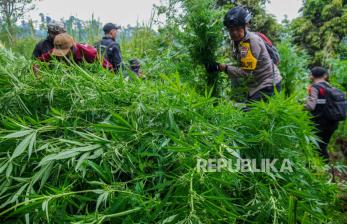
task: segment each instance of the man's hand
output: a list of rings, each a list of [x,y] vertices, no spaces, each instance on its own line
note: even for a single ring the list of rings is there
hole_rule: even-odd
[[[225,64],[218,64],[218,67],[219,71],[224,72],[226,72],[227,65]]]
[[[206,70],[210,73],[217,72],[226,72],[228,65],[226,64],[221,64],[216,62],[212,62],[214,63],[206,64],[205,65]]]
[[[220,71],[219,70],[219,64],[217,62],[214,62],[210,63],[206,63],[204,64],[206,69],[208,73],[212,73]]]

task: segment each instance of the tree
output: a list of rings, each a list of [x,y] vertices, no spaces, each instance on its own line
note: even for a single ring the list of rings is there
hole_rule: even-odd
[[[32,3],[36,0],[0,0],[0,6],[1,22],[5,27],[5,28],[8,33],[8,39],[10,43],[14,43],[12,42],[16,40],[15,32],[15,25],[17,21],[23,17],[25,13],[34,9],[35,7],[36,6]]]
[[[344,37],[346,37],[347,31],[347,9],[346,11],[347,1],[339,0],[304,0],[304,5],[301,10],[302,16],[294,20],[291,25],[294,43],[300,46],[304,49],[306,49],[309,54],[313,58],[312,65],[318,65],[325,64],[329,58],[334,57],[340,53],[339,50],[342,49],[341,44]]]

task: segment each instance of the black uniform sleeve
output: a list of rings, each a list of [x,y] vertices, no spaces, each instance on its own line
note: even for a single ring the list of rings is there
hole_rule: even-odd
[[[114,44],[108,48],[109,54],[108,59],[109,57],[110,62],[112,65],[116,73],[117,72],[123,68],[122,61],[122,54],[121,56],[120,46],[118,44]]]
[[[37,58],[39,57],[43,54],[42,49],[42,41],[40,41],[35,47],[33,51],[33,55],[32,53],[33,58]]]

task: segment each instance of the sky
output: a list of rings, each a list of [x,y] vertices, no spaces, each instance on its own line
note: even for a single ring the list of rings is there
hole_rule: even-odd
[[[276,19],[280,22],[284,19],[285,15],[287,15],[289,20],[291,20],[299,16],[298,10],[302,7],[302,4],[303,0],[271,0],[270,4],[267,4],[266,8],[268,12],[274,15],[275,15]]]
[[[37,2],[37,6],[30,16],[39,21],[39,13],[43,13],[48,16],[52,17],[54,20],[58,20],[62,18],[67,18],[70,16],[75,16],[81,19],[86,20],[91,19],[93,13],[95,18],[100,18],[100,21],[104,23],[111,22],[116,23],[122,26],[131,25],[136,25],[137,22],[148,22],[152,13],[153,4],[160,4],[160,1],[166,1],[164,0],[41,0]],[[302,0],[272,0],[270,4],[267,5],[267,11],[275,16],[279,22],[283,20],[285,13],[291,19],[295,18],[298,14],[298,11],[302,4]]]

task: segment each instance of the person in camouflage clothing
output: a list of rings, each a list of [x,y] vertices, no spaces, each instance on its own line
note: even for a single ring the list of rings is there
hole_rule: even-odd
[[[44,54],[50,51],[54,48],[54,40],[57,35],[63,33],[67,32],[66,31],[63,23],[55,21],[52,21],[54,22],[49,23],[47,27],[48,35],[46,39],[42,40],[38,43],[34,49],[33,53],[33,57],[36,58],[36,59],[40,57]]]

